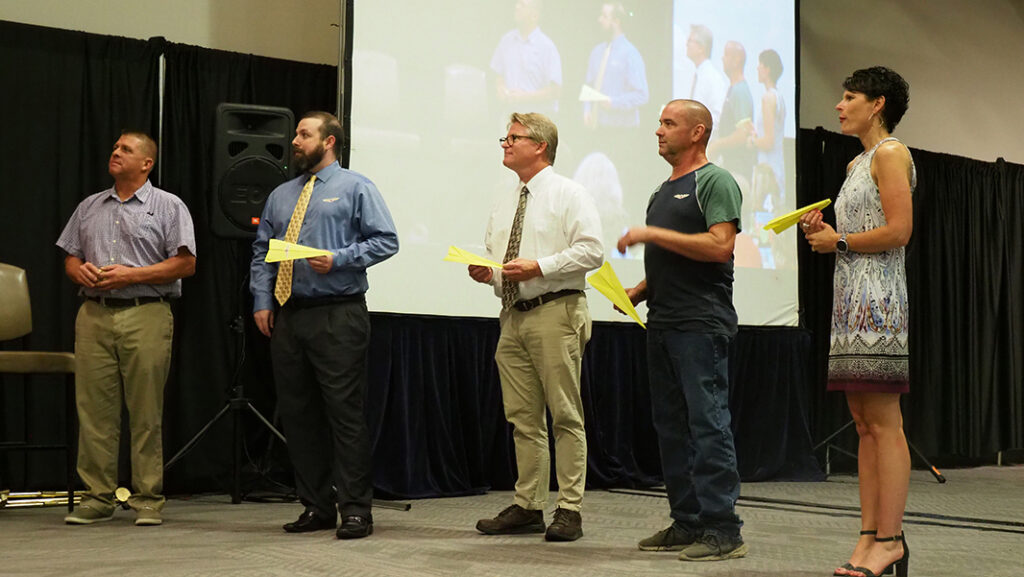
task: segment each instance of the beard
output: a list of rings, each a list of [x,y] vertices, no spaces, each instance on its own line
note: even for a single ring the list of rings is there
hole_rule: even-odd
[[[308,154],[301,151],[294,151],[293,156],[296,173],[304,173],[321,162],[326,152],[326,150],[322,142],[318,146],[318,147]]]

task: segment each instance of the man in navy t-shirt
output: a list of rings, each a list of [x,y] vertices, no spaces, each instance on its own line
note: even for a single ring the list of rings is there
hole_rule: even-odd
[[[626,292],[634,304],[648,301],[648,360],[653,419],[659,439],[664,479],[670,502],[673,525],[639,542],[640,550],[679,550],[681,561],[709,561],[743,557],[748,552],[740,534],[741,521],[735,512],[739,481],[729,408],[728,348],[737,330],[737,317],[732,301],[734,242],[740,227],[741,191],[729,172],[710,163],[705,152],[712,129],[712,115],[704,105],[692,100],[674,100],[664,107],[657,132],[660,154],[672,167],[671,177],[649,199],[646,226],[630,228],[618,242],[619,252],[637,243],[645,243],[645,279]]]

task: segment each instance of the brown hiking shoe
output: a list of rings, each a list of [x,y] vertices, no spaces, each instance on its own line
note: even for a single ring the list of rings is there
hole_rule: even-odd
[[[574,541],[583,536],[581,515],[579,512],[561,508],[557,508],[554,513],[554,518],[551,524],[547,529],[545,536],[545,540],[559,542]]]
[[[480,519],[476,525],[476,529],[482,533],[492,535],[503,535],[540,533],[544,532],[545,528],[542,510],[528,510],[516,504],[505,509],[492,519]]]

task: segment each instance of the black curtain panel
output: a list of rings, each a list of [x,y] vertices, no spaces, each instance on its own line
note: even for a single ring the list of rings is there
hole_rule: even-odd
[[[235,386],[270,421],[274,415],[274,395],[270,372],[268,340],[256,331],[251,321],[252,304],[248,288],[248,274],[251,240],[217,238],[210,228],[213,194],[221,175],[213,174],[216,107],[223,102],[291,108],[297,118],[311,110],[332,110],[335,104],[336,69],[331,66],[286,61],[171,43],[165,47],[164,158],[163,187],[181,197],[189,207],[196,227],[198,260],[196,276],[186,280],[177,312],[178,335],[174,357],[176,369],[168,382],[165,415],[165,451],[170,459],[226,404]],[[187,491],[223,488],[232,471],[231,452],[232,416],[228,414],[166,475],[168,489]],[[283,451],[271,442],[269,431],[250,411],[243,411],[243,420],[246,463],[271,463],[272,454],[285,461]]]
[[[0,21],[0,109],[4,123],[0,132],[0,219],[0,261],[24,268],[30,285],[34,331],[24,343],[4,343],[6,348],[73,351],[75,315],[79,304],[75,289],[63,272],[63,253],[54,243],[81,199],[113,185],[106,166],[113,145],[123,129],[157,131],[158,51],[153,43]],[[7,375],[0,378],[0,440],[30,439],[37,442],[61,441],[65,417],[61,379],[38,377],[28,380]],[[55,452],[0,453],[0,488],[31,486],[41,479],[49,480],[45,487],[59,486],[65,468],[63,456]]]
[[[991,458],[997,451],[1024,446],[1024,289],[1021,276],[1024,269],[1024,166],[998,161],[994,163],[912,149],[919,181],[914,196],[914,232],[907,251],[908,287],[911,305],[910,360],[911,393],[902,399],[908,438],[926,455],[950,462],[977,462]],[[817,441],[849,421],[841,395],[825,393],[834,258],[812,254],[802,241],[800,249],[802,319],[813,334],[815,385],[811,393],[812,430]],[[845,174],[846,166],[863,148],[856,139],[818,130],[801,130],[799,203],[803,205],[825,198],[835,198]],[[855,438],[851,431],[839,439],[853,450]],[[834,212],[825,210],[826,220],[834,224]]]

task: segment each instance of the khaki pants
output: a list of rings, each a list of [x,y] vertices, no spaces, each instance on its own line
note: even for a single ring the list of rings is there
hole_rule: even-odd
[[[495,356],[501,380],[506,419],[513,425],[518,477],[516,484],[515,503],[527,509],[542,510],[546,507],[550,480],[550,462],[545,407],[551,411],[555,447],[556,473],[559,489],[557,507],[577,511],[581,509],[586,477],[587,449],[580,389],[581,359],[591,333],[591,320],[585,296],[574,295],[546,303],[528,312],[504,311],[500,315],[501,332]]]
[[[162,420],[165,382],[169,371],[173,330],[173,317],[168,302],[158,302],[123,308],[107,307],[87,299],[80,308],[76,321],[76,384],[77,410],[80,424],[78,462],[78,472],[86,487],[82,504],[107,513],[113,510],[113,496],[118,480],[118,453],[121,427],[122,399],[128,410],[131,437],[132,495],[128,503],[135,509],[148,506],[160,511],[164,505],[163,488]]]

